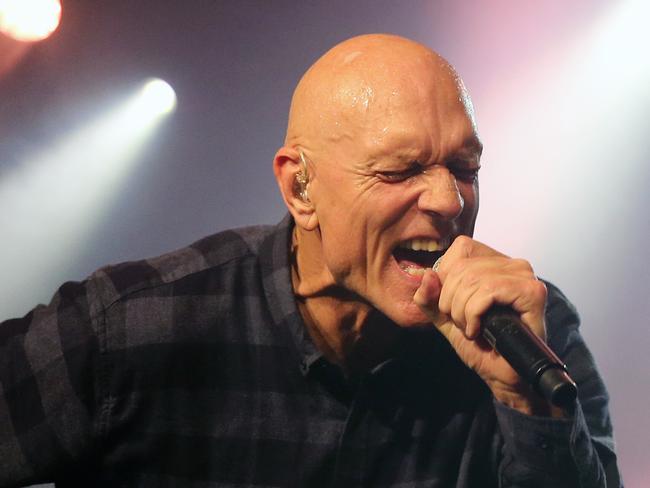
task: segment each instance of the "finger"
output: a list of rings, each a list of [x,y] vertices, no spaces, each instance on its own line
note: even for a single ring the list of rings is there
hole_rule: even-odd
[[[466,329],[467,325],[466,305],[471,296],[477,293],[479,288],[478,280],[470,282],[449,278],[444,287],[444,306],[440,307],[443,309],[449,308],[448,313],[457,327],[468,337]]]
[[[465,297],[475,292],[478,287],[484,287],[490,290],[497,287],[491,281],[508,277],[536,281],[537,279],[529,263],[523,260],[509,258],[502,255],[497,255],[488,257],[468,258],[456,261],[452,266],[446,264],[448,270],[446,276],[443,280],[443,288],[441,294],[440,309],[447,313],[451,313],[451,305],[459,300],[458,293]]]
[[[456,261],[450,268],[443,282],[440,301],[440,308],[446,313],[451,313],[452,308],[454,303],[458,304],[465,300],[481,286],[489,287],[490,281],[501,276],[507,272],[508,258],[500,256],[491,256],[493,257],[473,258],[468,258]],[[465,319],[460,319],[463,323]]]
[[[505,286],[517,287],[516,282],[523,281],[515,276],[504,276],[491,270],[475,269],[467,275],[471,275],[456,286],[451,301],[451,309],[450,314],[455,323],[462,329],[468,339],[474,339],[479,335],[481,317],[497,300],[498,295],[496,291]],[[477,273],[472,277],[472,273]]]
[[[437,264],[437,270],[443,283],[444,283],[447,275],[456,262],[468,258],[493,256],[508,257],[503,254],[478,241],[474,240],[467,236],[457,236]]]
[[[472,293],[463,298],[465,333],[467,337],[473,339],[479,336],[481,327],[481,318],[493,304],[507,305],[520,314],[521,320],[545,341],[544,312],[546,297],[546,287],[541,281],[521,278],[517,276],[499,276],[490,281],[490,286],[485,288],[479,287]]]
[[[452,299],[450,315],[457,326],[463,330],[463,332],[468,339],[474,339],[480,326],[477,327],[476,322],[480,322],[474,309],[469,306],[478,302],[482,296],[483,302],[487,302],[489,308],[493,297],[489,294],[483,293],[477,283],[472,286],[466,286],[458,288]]]
[[[520,313],[521,320],[527,325],[541,338],[546,341],[545,318],[545,311],[547,295],[547,289],[544,283],[540,280],[534,280],[527,280],[526,283],[521,285],[526,291],[515,297],[511,302],[511,306],[516,312]]]
[[[414,301],[429,317],[430,313],[438,313],[438,303],[440,292],[442,285],[438,276],[433,270],[425,270],[420,286],[416,291],[413,298]]]
[[[460,272],[451,274],[443,286],[439,308],[443,312],[449,314],[456,325],[462,329],[468,338],[473,339],[477,337],[480,331],[480,321],[483,314],[495,303],[512,307],[516,311],[523,315],[534,325],[542,320],[546,297],[544,284],[537,280],[532,273],[526,270],[527,263],[523,267],[518,264],[514,269],[507,265],[500,265],[495,267],[487,263],[487,265],[469,266]],[[490,261],[513,261],[507,258],[498,258]]]
[[[487,311],[496,301],[495,295],[490,292],[482,292],[478,291],[468,297],[464,311],[466,324],[465,333],[468,338],[473,340],[480,336],[481,328],[481,319]]]

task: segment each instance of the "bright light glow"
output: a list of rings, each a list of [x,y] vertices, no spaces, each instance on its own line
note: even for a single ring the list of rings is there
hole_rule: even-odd
[[[645,0],[628,0],[614,4],[586,30],[578,33],[572,43],[553,44],[549,37],[549,50],[534,57],[529,65],[505,78],[498,91],[476,105],[485,113],[492,113],[492,118],[479,116],[486,147],[481,199],[483,217],[479,219],[480,237],[513,255],[525,255],[539,263],[536,268],[549,269],[559,274],[563,271],[555,258],[567,253],[565,239],[548,239],[549,235],[572,235],[593,243],[612,233],[606,229],[628,208],[629,202],[627,198],[611,198],[603,205],[603,195],[624,194],[633,188],[635,176],[647,171],[641,153],[646,147],[644,130],[650,103],[650,66],[645,57],[644,47],[650,44],[650,31],[645,24],[650,8]],[[518,232],[511,232],[504,215],[517,223]],[[579,254],[582,259],[591,258],[583,250]],[[540,254],[531,258],[531,249]],[[597,263],[603,256],[594,256]],[[526,202],[515,206],[512,202]]]
[[[51,289],[38,289],[44,275],[65,275],[65,270],[85,248],[85,239],[101,221],[102,215],[119,192],[119,188],[133,168],[145,145],[162,119],[160,112],[143,103],[143,95],[141,87],[118,107],[94,120],[83,123],[79,129],[51,145],[43,148],[14,170],[4,173],[0,179],[0,208],[11,210],[0,212],[0,228],[5,239],[0,256],[0,268],[6,276],[12,276],[12,280],[0,280],[0,317],[4,318],[24,313],[34,303],[20,303],[28,296],[50,297]],[[31,291],[21,297],[20,288]],[[29,256],[29,266],[24,266],[25,256]]]
[[[19,41],[31,42],[45,39],[52,34],[59,24],[61,16],[61,5],[60,0],[0,0],[0,31]]]
[[[650,17],[650,4],[645,0],[629,0],[615,4],[593,27],[581,45],[577,46],[576,56],[584,60],[584,66],[581,71],[582,79],[577,80],[592,89],[591,95],[600,97],[603,88],[608,99],[625,100],[633,99],[635,95],[641,95],[648,99],[648,80],[650,80],[650,65],[644,49],[650,41],[650,32],[647,25]]]
[[[144,86],[141,93],[142,98],[141,103],[144,112],[162,115],[172,112],[175,108],[176,104],[176,95],[174,89],[166,81],[156,78],[148,81]]]
[[[484,90],[475,100],[482,137],[485,147],[481,177],[481,207],[476,237],[505,253],[530,259],[537,274],[558,284],[579,309],[583,324],[581,331],[603,370],[612,398],[611,409],[617,437],[617,455],[627,486],[649,486],[650,473],[646,443],[650,425],[645,407],[650,401],[647,374],[637,373],[650,370],[647,352],[650,303],[648,296],[650,221],[648,118],[650,111],[650,64],[646,49],[650,44],[650,3],[646,0],[621,0],[606,2],[576,2],[553,1],[536,3],[534,26],[528,14],[521,19],[510,14],[515,2],[502,1],[490,2],[491,8],[476,8],[471,24],[459,6],[458,18],[465,24],[474,26],[469,63],[478,68],[475,88]],[[487,89],[482,81],[493,73],[493,89]],[[521,32],[520,25],[529,23],[531,32]],[[494,14],[491,25],[483,17]],[[507,16],[512,22],[498,21]]]

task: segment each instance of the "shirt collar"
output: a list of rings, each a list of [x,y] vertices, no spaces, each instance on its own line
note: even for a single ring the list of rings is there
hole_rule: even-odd
[[[311,339],[299,311],[294,294],[291,279],[290,252],[294,221],[290,214],[287,214],[268,236],[260,249],[260,260],[263,277],[263,286],[273,321],[278,328],[288,333],[297,350],[299,357],[299,366],[302,374],[307,375],[312,367],[316,363],[323,357]]]

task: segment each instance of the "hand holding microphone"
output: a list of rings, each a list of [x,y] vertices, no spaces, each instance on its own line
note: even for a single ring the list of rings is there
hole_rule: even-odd
[[[432,271],[426,272],[414,299],[448,340],[464,362],[478,373],[488,385],[497,399],[512,406],[527,405],[528,399],[524,384],[532,386],[535,391],[554,406],[563,407],[571,405],[575,399],[577,390],[563,363],[544,342],[545,333],[544,314],[546,299],[546,287],[536,278],[528,262],[507,257],[468,237],[462,236],[456,239],[444,256],[436,262]],[[480,335],[485,341],[476,340]]]

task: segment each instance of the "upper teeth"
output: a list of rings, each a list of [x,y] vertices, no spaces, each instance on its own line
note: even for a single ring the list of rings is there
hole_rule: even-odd
[[[443,249],[443,245],[438,241],[427,239],[413,239],[404,242],[400,244],[400,247],[413,250],[420,251],[426,251],[431,252],[438,251]]]

